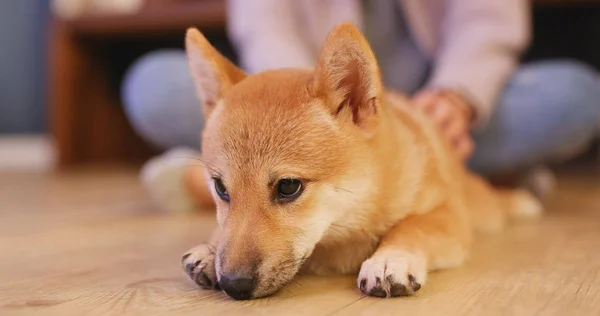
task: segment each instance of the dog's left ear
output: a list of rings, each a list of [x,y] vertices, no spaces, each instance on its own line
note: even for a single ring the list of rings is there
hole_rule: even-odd
[[[332,30],[325,41],[320,53],[314,79],[312,83],[312,88],[319,97],[325,98],[333,114],[344,118],[351,117],[353,122],[359,127],[367,129],[372,128],[377,123],[380,111],[380,102],[382,91],[382,86],[380,74],[376,59],[367,41],[356,27],[349,23],[342,23]]]
[[[198,97],[202,103],[205,119],[209,116],[219,99],[221,99],[227,90],[237,83],[245,78],[246,74],[218,52],[198,30],[194,28],[189,28],[186,34],[186,49],[189,66],[194,82]]]

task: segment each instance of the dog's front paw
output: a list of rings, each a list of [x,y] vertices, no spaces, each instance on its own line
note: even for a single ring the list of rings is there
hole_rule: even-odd
[[[396,250],[383,253],[377,253],[372,257],[364,262],[361,267],[358,279],[358,285],[362,293],[370,296],[381,297],[387,297],[408,296],[417,292],[425,282],[427,274],[426,260],[423,255],[401,250]]]
[[[201,287],[205,289],[218,289],[214,260],[215,260],[215,253],[216,249],[211,245],[207,244],[203,244],[193,248],[184,254],[181,260],[182,266],[184,270],[193,281]]]

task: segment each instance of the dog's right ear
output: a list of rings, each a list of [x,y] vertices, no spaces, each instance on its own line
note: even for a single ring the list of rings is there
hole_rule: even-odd
[[[245,78],[246,74],[218,52],[198,30],[194,28],[189,28],[186,34],[186,51],[190,69],[198,97],[202,103],[203,111],[206,119],[208,117],[219,100],[225,93],[229,89],[235,84]]]
[[[383,90],[378,65],[374,54],[365,38],[355,26],[349,23],[341,23],[332,30],[326,39],[320,52],[312,86],[312,90],[316,95],[327,99],[332,113],[341,118],[351,117],[353,123],[365,130],[372,130],[377,124],[381,115],[381,106],[380,101]]]

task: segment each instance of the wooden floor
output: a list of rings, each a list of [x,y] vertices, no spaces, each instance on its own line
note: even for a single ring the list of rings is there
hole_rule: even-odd
[[[242,313],[251,315],[458,315],[600,315],[600,175],[599,171],[569,172],[561,176],[561,193],[552,202],[548,216],[540,223],[513,226],[505,234],[479,237],[468,264],[459,269],[431,274],[427,284],[415,297],[392,299],[365,298],[357,291],[354,277],[303,277],[272,298],[241,302],[231,301],[223,293],[199,290],[180,270],[179,259],[184,251],[205,239],[214,220],[210,211],[199,214],[163,214],[152,206],[137,183],[132,170],[97,169],[63,174],[43,173],[0,173],[0,315],[233,315]]]

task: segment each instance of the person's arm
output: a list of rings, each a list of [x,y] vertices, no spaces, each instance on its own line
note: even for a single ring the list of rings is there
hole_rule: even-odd
[[[498,96],[506,81],[513,71],[517,64],[521,53],[527,47],[530,37],[530,23],[529,0],[521,0],[483,1],[477,0],[448,0],[441,31],[441,43],[434,61],[434,71],[430,81],[427,86],[432,89],[438,88],[455,90],[464,96],[474,106],[474,126],[482,126],[487,121]]]
[[[273,68],[296,67],[313,67],[315,62],[315,56],[300,33],[298,27],[297,14],[294,7],[294,0],[228,0],[228,26],[229,34],[240,55],[242,68],[251,73],[262,71]]]

